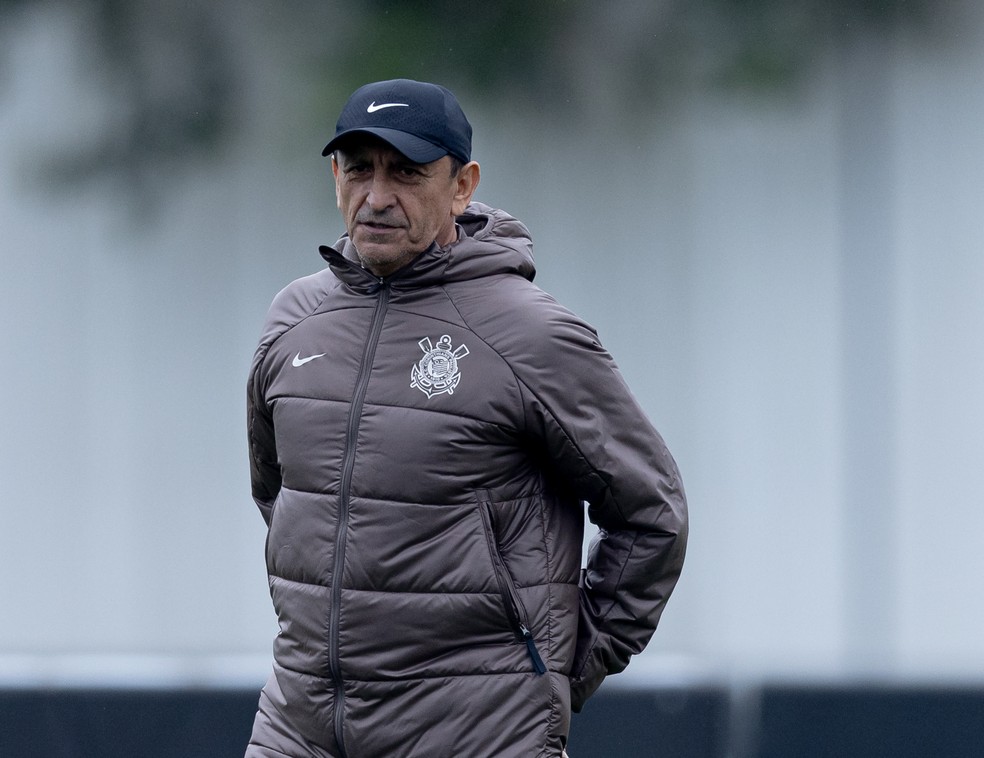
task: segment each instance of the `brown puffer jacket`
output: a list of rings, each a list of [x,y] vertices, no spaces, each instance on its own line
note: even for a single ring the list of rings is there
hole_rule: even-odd
[[[675,464],[592,329],[532,284],[534,270],[528,231],[504,212],[473,203],[459,220],[459,240],[445,249],[433,247],[404,269],[381,281],[360,268],[348,239],[321,251],[330,267],[287,286],[275,299],[252,366],[248,386],[248,426],[253,495],[269,527],[266,550],[270,590],[281,628],[274,646],[274,671],[262,692],[247,756],[368,758],[557,757],[566,742],[571,716],[609,673],[620,671],[648,642],[683,563],[687,524],[685,499]],[[600,531],[582,573],[583,500]]]

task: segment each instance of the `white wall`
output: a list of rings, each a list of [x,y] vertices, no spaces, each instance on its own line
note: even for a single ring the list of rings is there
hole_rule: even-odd
[[[616,143],[600,122],[536,125],[521,116],[471,108],[484,175],[480,198],[526,219],[536,239],[540,283],[595,324],[681,463],[693,511],[689,564],[646,659],[645,675],[984,678],[984,619],[977,586],[984,573],[981,454],[984,449],[984,168],[983,13],[934,47],[901,38],[884,47],[849,47],[822,64],[804,89],[783,100],[690,93]],[[265,587],[262,523],[249,498],[242,414],[245,374],[266,304],[286,281],[320,267],[316,244],[333,241],[340,228],[320,151],[322,134],[300,131],[295,150],[268,150],[276,122],[274,59],[252,50],[255,114],[239,145],[180,179],[157,216],[137,222],[109,184],[57,197],[30,183],[28,170],[53,142],[73,139],[72,111],[95,122],[84,78],[72,74],[72,27],[62,17],[25,17],[8,58],[0,126],[0,386],[4,402],[0,457],[0,682],[261,682],[276,626]]]

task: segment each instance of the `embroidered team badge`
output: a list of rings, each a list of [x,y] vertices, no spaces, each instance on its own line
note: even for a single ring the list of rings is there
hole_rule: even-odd
[[[469,354],[469,349],[463,344],[452,350],[450,335],[442,335],[436,346],[432,345],[430,338],[426,337],[420,340],[418,344],[425,354],[412,369],[410,386],[418,389],[429,397],[442,393],[453,394],[461,378],[458,366],[458,361]]]

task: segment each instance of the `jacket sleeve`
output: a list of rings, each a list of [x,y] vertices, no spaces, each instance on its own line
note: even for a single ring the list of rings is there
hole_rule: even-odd
[[[263,358],[267,352],[262,344],[254,357],[247,384],[247,431],[252,495],[265,522],[269,525],[274,502],[281,488],[282,476],[278,460],[272,415],[265,400],[260,376]]]
[[[684,559],[688,528],[686,499],[677,467],[667,448],[626,385],[612,358],[599,343],[595,331],[550,299],[533,320],[542,326],[530,329],[536,336],[516,373],[529,396],[527,422],[555,473],[573,486],[576,495],[589,503],[588,516],[600,530],[590,546],[587,564],[581,575],[578,637],[572,674],[572,709],[578,711],[607,675],[623,671],[632,655],[641,652],[651,638],[664,607],[678,579]]]
[[[282,486],[282,472],[277,451],[273,416],[267,399],[267,356],[277,340],[314,311],[325,296],[328,286],[334,281],[329,270],[325,270],[296,280],[276,294],[269,308],[259,342],[253,358],[247,383],[247,431],[252,495],[265,521],[269,525],[274,504]]]

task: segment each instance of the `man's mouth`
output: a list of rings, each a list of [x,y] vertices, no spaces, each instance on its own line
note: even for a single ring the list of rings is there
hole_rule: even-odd
[[[375,220],[359,220],[358,225],[368,232],[374,234],[386,234],[401,229],[402,225]]]

